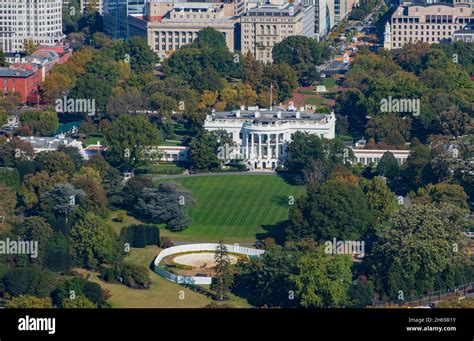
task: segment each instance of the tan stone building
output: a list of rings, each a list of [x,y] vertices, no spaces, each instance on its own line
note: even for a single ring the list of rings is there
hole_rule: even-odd
[[[411,42],[425,42],[430,44],[437,43],[445,39],[450,39],[455,31],[462,29],[470,24],[474,23],[474,18],[472,15],[472,10],[469,4],[455,4],[455,5],[443,3],[427,4],[417,4],[405,3],[397,8],[390,20],[390,23],[387,22],[385,29],[384,46],[387,49],[398,49]]]
[[[146,35],[149,47],[162,58],[166,58],[172,53],[185,45],[192,43],[197,37],[199,31],[207,27],[211,27],[223,33],[228,47],[230,51],[234,51],[235,42],[234,38],[235,24],[239,21],[235,14],[236,8],[235,3],[231,2],[227,3],[218,2],[181,2],[166,0],[153,1],[146,3],[145,16],[144,20],[140,18],[129,17],[130,31],[131,35]]]
[[[314,28],[314,5],[304,6],[301,2],[287,3],[283,3],[283,1],[275,1],[271,4],[259,4],[255,7],[248,10],[241,18],[241,39],[242,53],[245,54],[250,51],[256,59],[270,64],[273,60],[272,55],[273,46],[288,36],[303,35],[310,37],[314,37],[315,33]]]

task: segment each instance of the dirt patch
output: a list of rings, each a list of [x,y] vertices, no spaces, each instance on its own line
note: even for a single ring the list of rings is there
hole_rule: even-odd
[[[213,269],[216,265],[214,258],[216,253],[210,252],[208,253],[193,253],[181,255],[174,257],[173,262],[175,263],[193,267],[193,268],[206,269]],[[232,255],[228,255],[229,260],[231,265],[237,263],[238,259],[237,257]]]

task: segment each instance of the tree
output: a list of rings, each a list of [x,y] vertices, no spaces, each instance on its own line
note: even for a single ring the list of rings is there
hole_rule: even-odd
[[[219,297],[219,300],[223,300],[226,292],[228,292],[232,283],[232,275],[230,271],[230,262],[227,247],[221,240],[216,248],[214,259],[216,265],[215,268],[215,275],[212,282],[211,288],[216,291]]]
[[[0,50],[0,67],[5,67],[6,65],[5,55],[3,51],[4,50]]]
[[[394,116],[384,115],[385,116],[374,117],[369,120],[366,131],[367,136],[374,138],[377,141],[382,141],[390,148],[403,148],[407,139],[408,139],[411,125],[411,120],[407,118],[405,119]]]
[[[141,196],[144,188],[153,188],[154,186],[153,182],[149,177],[139,176],[135,176],[128,180],[125,185],[122,192],[123,198],[123,208],[129,211],[132,211],[134,207],[138,200]]]
[[[189,144],[189,158],[193,169],[202,170],[210,170],[215,169],[219,167],[221,163],[217,156],[219,145],[216,135],[206,130],[202,129],[191,141]]]
[[[113,96],[108,99],[107,106],[107,114],[111,119],[118,117],[123,114],[128,114],[136,112],[140,110],[146,109],[147,105],[147,99],[143,97],[140,93],[138,89],[134,88],[124,90],[121,88],[117,88],[114,92]]]
[[[84,159],[80,151],[77,147],[71,146],[60,145],[57,150],[57,151],[62,152],[69,156],[69,157],[73,162],[75,166],[75,170],[79,170],[81,167],[84,161]]]
[[[377,224],[382,224],[388,221],[392,214],[395,210],[397,206],[395,199],[395,194],[391,192],[383,180],[379,177],[375,177],[371,180],[364,180],[363,185],[363,190],[367,197],[367,201],[369,209],[373,212],[374,217]]]
[[[58,116],[56,112],[51,110],[44,110],[40,111],[27,111],[21,114],[20,118],[20,122],[24,125],[28,126],[31,130],[35,136],[50,136],[54,134],[57,130],[59,126]]]
[[[105,216],[108,211],[107,204],[107,196],[104,187],[100,184],[101,179],[95,178],[87,174],[76,173],[73,178],[72,183],[76,189],[82,190],[85,194],[85,196],[81,201],[81,208],[88,212],[92,212],[100,216]],[[83,169],[89,169],[95,172],[99,176],[98,172],[88,167],[83,167]]]
[[[146,40],[142,37],[136,36],[132,36],[127,41],[125,45],[126,51],[129,55],[130,59],[130,65],[133,71],[140,73],[151,72],[153,69],[158,59],[156,55],[150,48]],[[121,56],[122,58],[126,56]]]
[[[85,267],[94,267],[105,261],[111,262],[115,255],[117,244],[116,245],[115,235],[112,229],[99,218],[92,213],[86,213],[83,219],[73,226],[70,232],[70,237],[72,245],[77,257]]]
[[[384,231],[374,247],[374,266],[377,278],[378,288],[394,299],[398,296],[401,289],[406,300],[409,295],[420,295],[434,290],[438,279],[446,269],[456,266],[464,258],[465,238],[462,234],[465,228],[465,216],[467,212],[448,204],[438,206],[432,205],[415,205],[402,209],[395,214],[391,221],[393,227]]]
[[[347,150],[349,154],[347,158],[351,157],[352,152],[348,150],[340,140],[329,140],[321,139],[315,134],[297,131],[294,135],[292,142],[288,144],[286,166],[290,172],[297,175],[297,180],[301,181],[303,178],[306,183],[323,182],[334,169],[336,165],[342,165]]]
[[[53,308],[51,298],[48,297],[42,298],[29,295],[22,295],[12,298],[7,304],[7,308],[20,309],[25,309],[46,308]]]
[[[31,39],[25,39],[23,43],[23,49],[27,55],[30,55],[34,53],[38,47],[39,45],[36,43]]]
[[[418,189],[415,196],[412,192],[411,199],[416,203],[432,203],[443,204],[441,203],[451,204],[458,207],[462,209],[469,209],[468,200],[468,196],[463,187],[457,184],[451,184],[446,182],[442,182],[434,185],[430,184],[422,188]]]
[[[72,185],[68,183],[57,183],[50,191],[49,190],[41,201],[41,208],[45,215],[52,214],[57,217],[63,217],[67,221],[79,208],[86,196],[86,193],[81,189],[77,189]]]
[[[386,177],[390,179],[395,179],[399,172],[399,168],[400,168],[397,160],[393,154],[388,151],[384,153],[382,157],[379,161],[377,165],[377,172],[381,175]]]
[[[66,298],[62,303],[62,308],[70,309],[73,308],[79,308],[84,309],[97,308],[97,305],[85,297],[81,295],[77,295],[74,299]]]
[[[289,216],[290,222],[286,232],[287,236],[290,240],[297,240],[301,238],[313,238],[318,241],[332,240],[334,238],[342,240],[358,240],[368,232],[368,228],[373,220],[373,215],[369,208],[366,196],[358,185],[333,179],[328,181],[321,185],[313,185],[308,188],[306,195],[296,200],[295,205],[291,207]]]
[[[160,139],[160,134],[158,129],[144,116],[132,116],[127,114],[121,116],[114,120],[110,126],[105,129],[104,134],[104,144],[108,147],[107,158],[113,163],[120,165],[124,165],[131,168],[135,168],[147,162],[146,148],[158,146]]]
[[[402,173],[403,177],[411,186],[416,187],[429,183],[432,177],[431,162],[431,151],[429,147],[420,143],[419,141],[415,141],[415,143],[412,143],[412,147],[409,155],[404,165]]]
[[[53,71],[47,76],[45,80],[41,85],[42,92],[45,100],[48,104],[54,104],[56,100],[61,99],[66,95],[68,91],[72,88],[73,82],[68,76],[62,73],[58,72],[54,72],[54,68]]]
[[[13,168],[0,168],[0,183],[1,183],[14,189],[17,190],[19,189],[21,184],[20,181],[20,177],[18,172],[17,169]]]
[[[0,164],[5,167],[13,167],[17,165],[21,161],[25,161],[33,158],[35,154],[34,149],[30,143],[21,139],[17,137],[12,137],[10,140],[0,141]]]
[[[43,166],[43,168],[51,174],[57,172],[64,172],[65,174],[72,175],[76,169],[74,161],[64,152],[58,151],[45,151],[37,154],[35,159]]]
[[[322,44],[311,38],[303,36],[289,36],[284,39],[273,47],[272,53],[274,64],[282,64],[284,63],[290,65],[298,74],[298,78],[306,84],[310,84],[315,79],[303,79],[310,69],[314,69],[316,65],[320,64],[322,61],[322,55],[323,49]]]
[[[3,110],[3,108],[0,107],[0,127],[7,124],[8,122],[8,115],[4,108]]]
[[[348,303],[348,292],[352,282],[351,266],[352,262],[350,256],[346,255],[329,255],[325,253],[324,246],[319,246],[314,252],[305,254],[296,261],[296,269],[295,273],[290,275],[289,279],[295,286],[295,291],[296,295],[299,299],[301,306],[318,308],[327,307],[333,308],[343,306]]]
[[[49,191],[53,188],[55,184],[60,183],[67,183],[67,175],[61,172],[54,173],[50,175],[45,171],[41,171],[33,174],[29,174],[25,176],[21,187],[19,193],[23,202],[26,207],[30,209],[34,207],[39,204],[46,194]]]
[[[17,203],[16,191],[10,187],[7,186],[0,182],[0,231],[8,228],[15,217],[15,210]]]
[[[169,230],[176,231],[181,231],[191,224],[191,220],[187,215],[187,208],[193,205],[192,199],[188,191],[180,188],[174,183],[162,183],[156,188],[144,188],[134,209],[137,216],[150,222],[155,223],[164,223]]]
[[[291,68],[288,64],[273,64],[268,66],[265,73],[265,83],[268,84],[268,89],[272,83],[273,87],[273,92],[277,95],[273,98],[277,98],[279,102],[283,102],[287,98],[292,97],[292,92],[298,85],[298,79],[296,71]]]
[[[450,135],[457,137],[462,135],[466,132],[469,122],[470,118],[466,113],[459,110],[459,109],[452,108],[441,112],[436,116],[436,128],[441,134]]]
[[[4,278],[5,288],[12,296],[29,295],[33,295],[39,297],[48,297],[54,288],[55,280],[54,274],[49,271],[35,267],[20,267],[18,268],[13,268],[7,272]]]
[[[46,246],[48,240],[52,237],[53,231],[48,223],[42,217],[35,216],[31,217],[27,217],[20,223],[15,224],[14,229],[15,234],[22,240],[33,241],[37,242],[38,246],[36,258],[31,257],[31,262],[36,263],[42,265],[44,262]]]

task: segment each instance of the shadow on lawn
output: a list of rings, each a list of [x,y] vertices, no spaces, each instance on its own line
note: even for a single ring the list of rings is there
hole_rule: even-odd
[[[288,225],[289,221],[285,220],[271,225],[262,225],[262,228],[267,232],[259,233],[255,236],[258,240],[262,240],[266,238],[273,238],[277,244],[278,244],[282,245],[285,241],[285,230]]]

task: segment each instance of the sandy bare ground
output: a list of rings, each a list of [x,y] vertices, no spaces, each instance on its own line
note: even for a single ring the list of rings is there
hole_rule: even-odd
[[[193,253],[181,255],[176,256],[173,260],[175,263],[190,266],[197,268],[206,269],[215,268],[216,264],[214,260],[215,254],[216,253],[211,252],[207,253]],[[231,264],[237,263],[238,259],[237,257],[232,255],[228,255]]]

